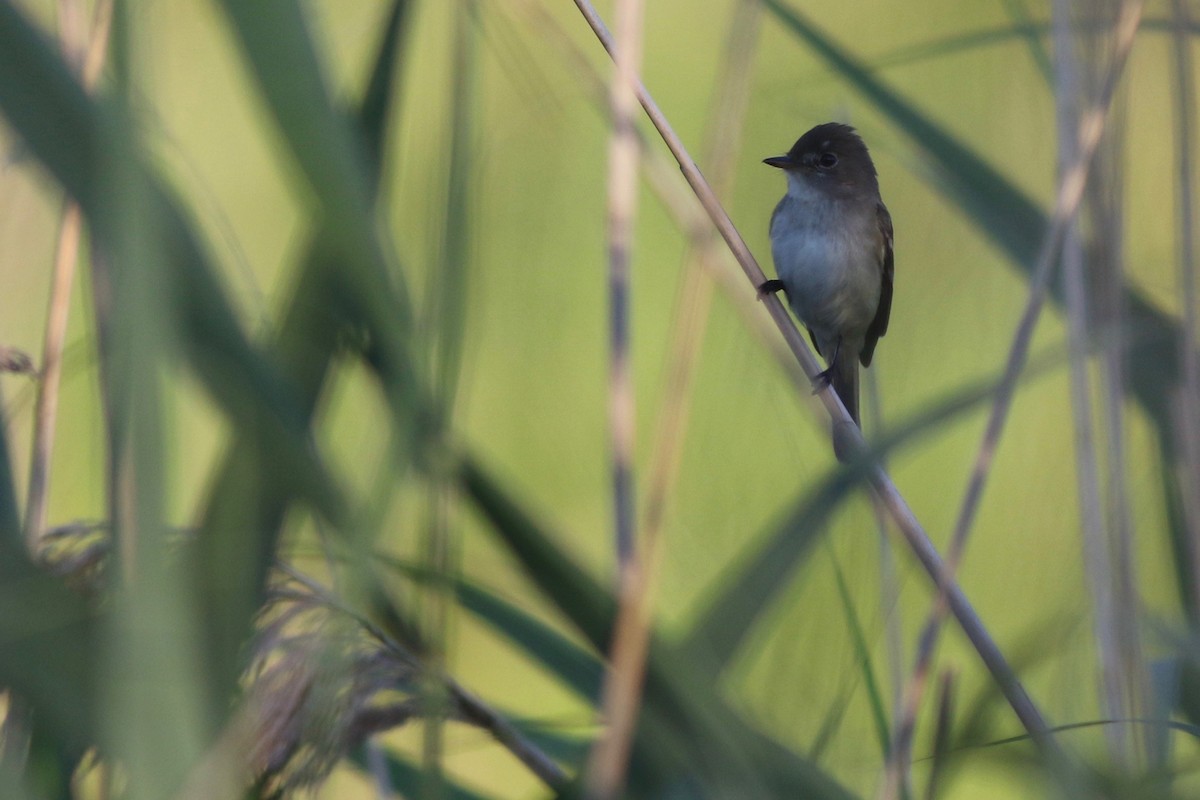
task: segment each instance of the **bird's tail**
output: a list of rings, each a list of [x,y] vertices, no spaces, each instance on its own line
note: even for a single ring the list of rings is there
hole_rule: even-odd
[[[859,370],[857,358],[849,351],[839,354],[835,357],[830,374],[832,386],[855,424],[861,429],[859,413]],[[833,428],[833,443],[835,455],[839,461],[845,463],[851,460],[854,451],[848,434],[852,432],[843,426],[835,424]]]
[[[861,428],[859,413],[859,370],[856,356],[846,348],[836,355],[830,374],[832,385],[855,424]]]

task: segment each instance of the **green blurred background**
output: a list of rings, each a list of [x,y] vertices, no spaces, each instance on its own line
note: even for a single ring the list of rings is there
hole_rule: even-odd
[[[399,83],[398,126],[389,133],[383,214],[419,310],[442,280],[452,121],[449,103],[456,19],[469,13],[470,74],[461,273],[451,277],[463,314],[452,430],[560,535],[560,544],[606,583],[613,570],[607,429],[605,181],[609,127],[554,42],[507,1],[413,3]],[[855,124],[872,150],[895,227],[896,283],[891,327],[870,372],[880,403],[866,418],[894,426],[960,391],[999,377],[1027,296],[1029,280],[933,180],[928,159],[901,128],[764,10],[727,210],[770,275],[767,219],[785,187],[761,158],[783,152],[810,126],[835,118]],[[277,327],[318,198],[299,177],[221,14],[210,3],[152,0],[127,5],[129,98],[151,160],[194,217],[247,331],[260,338]],[[1046,368],[1021,384],[960,574],[961,584],[1047,716],[1060,723],[1100,719],[1096,655],[1083,565],[1063,308],[1051,302],[1037,327],[1032,353]],[[835,467],[823,412],[793,385],[723,294],[717,293],[700,351],[678,484],[669,499],[656,618],[667,632],[686,630],[726,567],[766,534],[798,497]],[[755,726],[804,753],[838,707],[842,722],[818,762],[853,792],[874,792],[882,764],[851,631],[835,581],[841,570],[888,699],[885,626],[899,625],[906,671],[932,597],[930,582],[901,547],[894,553],[900,590],[894,604],[881,596],[880,537],[865,494],[843,505],[799,577],[761,620],[721,686]],[[1054,93],[1027,40],[1013,33],[1022,3],[921,0],[905,3],[793,4],[897,92],[1047,209],[1052,205],[1056,170]],[[1116,101],[1116,153],[1127,280],[1171,318],[1181,316],[1171,37],[1162,24],[1140,32]],[[39,354],[61,193],[4,129],[0,183],[0,344]],[[687,239],[648,188],[641,193],[633,260],[633,365],[636,378],[639,488],[644,490],[682,282],[699,279],[683,262]],[[698,159],[735,3],[653,0],[645,15],[644,83]],[[50,523],[105,518],[104,444],[87,269],[76,285],[53,464]],[[1127,400],[1125,468],[1148,659],[1168,656],[1167,631],[1183,624],[1162,496],[1164,466],[1142,408]],[[499,708],[585,734],[594,731],[594,711],[498,635],[463,613],[452,613],[448,628],[448,671]],[[990,405],[983,404],[920,435],[888,457],[894,480],[939,548],[949,539]],[[347,365],[334,372],[321,406],[318,440],[348,498],[365,503],[387,468],[387,411],[363,370]],[[192,525],[231,428],[195,381],[181,370],[168,381],[165,473],[167,522]],[[359,97],[389,8],[376,0],[311,1],[302,5],[332,87],[346,101]],[[563,621],[469,510],[459,509],[452,522],[461,572],[559,626]],[[489,797],[540,797],[546,790],[483,732],[451,724],[445,749],[450,776]],[[943,788],[946,797],[1028,797],[1034,790],[1018,767],[994,754],[967,758]],[[28,476],[33,381],[9,375],[0,383],[18,497]],[[936,663],[957,673],[962,706],[992,692],[990,679],[955,626],[949,626]],[[420,553],[412,489],[396,488],[380,546],[405,557]],[[572,3],[540,3],[603,75],[610,68]],[[362,773],[343,766],[315,797],[372,797]],[[296,524],[285,541],[298,566],[322,573],[308,524]],[[992,696],[985,729],[994,740],[1021,733],[1016,721]],[[1184,777],[1198,763],[1196,741],[1176,733],[1176,766]],[[917,49],[980,30],[1004,34],[963,48]],[[1103,752],[1104,732],[1089,728],[1071,735],[1083,752]],[[419,725],[388,735],[399,749],[420,753]],[[53,3],[20,2],[32,17],[52,26]],[[928,726],[918,729],[916,757],[929,753]],[[1034,3],[1028,19],[1048,21],[1048,4]],[[1167,20],[1169,7],[1151,2],[1148,18]]]

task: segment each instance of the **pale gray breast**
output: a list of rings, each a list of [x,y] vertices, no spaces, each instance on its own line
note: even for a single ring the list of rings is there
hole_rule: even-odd
[[[880,235],[874,204],[840,203],[794,179],[789,181],[789,191],[777,206],[770,225],[772,252],[778,276],[787,288],[788,298],[797,316],[823,338],[841,337],[855,339],[863,337],[877,311],[881,289]]]

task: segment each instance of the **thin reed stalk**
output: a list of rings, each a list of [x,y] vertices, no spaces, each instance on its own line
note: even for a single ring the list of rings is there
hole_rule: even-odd
[[[670,493],[674,485],[687,421],[694,368],[700,349],[711,303],[712,273],[720,268],[714,263],[720,256],[719,239],[708,225],[701,225],[689,239],[677,312],[673,319],[667,383],[655,430],[648,494],[639,550],[641,555],[626,566],[615,629],[610,680],[605,687],[605,715],[611,729],[596,750],[588,776],[598,784],[603,780],[609,784],[589,787],[592,797],[612,797],[618,788],[609,776],[595,774],[599,772],[624,771],[624,764],[599,767],[602,758],[627,760],[636,722],[638,699],[644,678],[664,547],[661,532]],[[728,192],[741,129],[760,12],[757,0],[743,0],[736,5],[713,112],[709,124],[707,149],[720,186]],[[638,137],[640,151],[644,142]]]
[[[621,569],[635,556],[633,463],[635,438],[634,428],[635,413],[630,351],[630,271],[634,224],[637,210],[638,149],[636,135],[636,81],[640,69],[642,0],[620,0],[617,4],[618,36],[621,43],[620,56],[614,60],[615,68],[610,94],[613,130],[609,150],[608,193],[609,332],[610,338],[609,391],[615,538],[617,561]]]
[[[606,728],[589,754],[585,777],[584,796],[593,800],[610,800],[617,797],[623,784],[637,719],[648,646],[651,610],[646,568],[638,551],[634,497],[635,401],[630,354],[631,255],[637,208],[639,150],[636,129],[637,99],[636,89],[641,60],[643,13],[642,0],[618,0],[616,5],[617,35],[620,47],[610,87],[612,130],[609,151],[608,189],[609,339],[609,413],[614,532],[617,566],[618,611],[610,654],[610,664],[601,692],[601,717]]]

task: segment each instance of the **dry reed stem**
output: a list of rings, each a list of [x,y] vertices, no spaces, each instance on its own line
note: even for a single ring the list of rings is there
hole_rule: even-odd
[[[51,292],[43,342],[43,355],[34,414],[34,430],[24,526],[26,546],[32,556],[37,557],[46,523],[50,470],[54,439],[54,427],[57,413],[62,360],[68,324],[68,314],[82,227],[82,215],[77,203],[66,199],[60,221],[54,261]]]
[[[62,361],[69,319],[69,308],[82,231],[82,214],[76,203],[69,199],[64,202],[55,251],[51,293],[43,341],[43,355],[34,414],[34,427],[24,527],[25,541],[30,554],[36,557],[46,525],[50,475],[62,369]],[[87,91],[94,89],[104,62],[112,17],[112,0],[99,0],[95,10],[90,39],[84,29],[84,10],[80,0],[60,0],[58,5],[61,31],[60,45],[67,63],[81,72],[82,84]]]
[[[949,551],[946,566],[950,579],[960,562],[999,438],[1014,396],[1019,375],[1025,363],[1033,333],[1044,299],[1050,273],[1069,227],[1081,203],[1092,159],[1098,147],[1112,99],[1139,24],[1144,3],[1140,0],[1126,0],[1116,25],[1113,60],[1104,86],[1094,105],[1081,118],[1076,160],[1064,172],[1060,180],[1050,228],[1043,241],[1031,280],[1029,297],[1015,336],[964,498]],[[898,721],[889,767],[889,797],[896,797],[895,775],[900,766],[896,762],[910,758],[913,728],[939,631],[949,603],[952,610],[953,598],[939,591],[920,637],[916,664],[906,689],[903,715]]]
[[[1057,747],[1049,737],[1046,722],[1008,665],[1003,655],[965,596],[953,582],[953,578],[920,524],[886,472],[877,462],[866,469],[867,478],[901,531],[909,547],[937,586],[947,593],[950,608],[970,641],[1023,725],[1040,746],[1053,751]],[[684,176],[749,280],[752,292],[765,281],[765,276],[739,233],[671,126],[645,87],[639,81],[638,96],[645,111],[676,159]],[[810,379],[820,371],[816,359],[778,298],[770,294],[761,299],[793,355]],[[834,392],[827,387],[817,394],[831,416],[837,434],[845,439],[854,459],[870,458],[865,442]],[[577,6],[610,56],[614,50],[614,43],[598,13],[588,0],[574,0]]]
[[[636,134],[636,79],[639,71],[642,35],[642,0],[617,0],[618,36],[622,44],[620,57],[616,59],[610,90],[612,118],[607,185],[608,206],[607,211],[610,315],[609,409],[616,555],[620,570],[635,557],[633,464],[635,441],[635,402],[630,356],[630,275],[634,225],[636,217],[639,157]]]
[[[652,544],[644,555],[633,557],[621,566],[619,599],[608,666],[600,696],[601,720],[606,726],[589,753],[585,774],[584,797],[590,800],[612,800],[620,796],[636,729],[650,640],[653,594],[647,587],[648,571],[656,572],[661,548]]]
[[[620,43],[610,88],[612,128],[609,152],[608,193],[608,225],[610,325],[609,402],[618,607],[609,664],[601,691],[600,716],[606,727],[589,754],[585,775],[584,796],[593,800],[610,800],[618,796],[626,770],[638,712],[648,638],[641,633],[649,628],[649,599],[635,535],[634,478],[635,402],[630,356],[630,275],[633,232],[637,209],[639,151],[636,129],[637,100],[636,89],[642,50],[643,0],[616,0],[617,38]]]
[[[711,273],[718,269],[719,241],[708,224],[702,224],[689,239],[677,312],[673,320],[667,384],[659,413],[651,459],[651,474],[639,556],[625,564],[611,656],[611,672],[605,686],[603,715],[610,727],[594,751],[592,764],[587,771],[589,797],[615,797],[622,782],[635,730],[653,624],[653,612],[665,546],[660,536],[669,495],[676,478],[686,426],[694,366],[698,357],[711,302]],[[757,0],[743,0],[736,6],[714,113],[710,119],[708,137],[710,153],[719,186],[728,191],[744,116],[746,91],[761,12]]]

